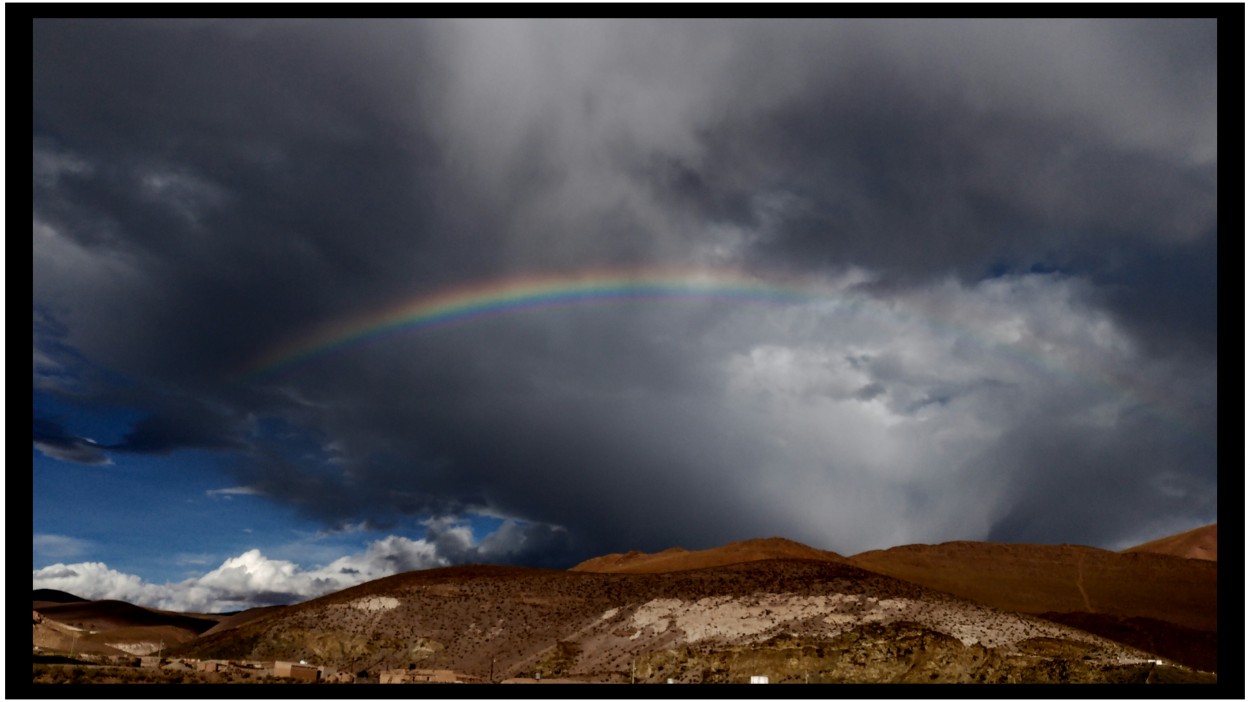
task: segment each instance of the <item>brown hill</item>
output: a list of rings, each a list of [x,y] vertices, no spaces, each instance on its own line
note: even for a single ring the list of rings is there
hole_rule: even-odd
[[[745,682],[751,674],[771,675],[774,681],[861,682],[975,682],[1142,681],[1149,672],[1148,655],[1067,626],[1018,613],[1004,612],[833,560],[770,558],[711,568],[653,573],[593,573],[492,566],[464,566],[399,574],[279,610],[224,631],[206,634],[170,652],[174,655],[229,659],[297,660],[375,675],[389,668],[444,668],[495,679],[517,676],[605,681],[628,681],[631,670],[642,681]]]
[[[196,638],[196,634],[184,628],[162,625],[157,626],[125,627],[90,633],[83,636],[82,641],[99,644],[137,656],[149,655],[170,649],[174,645],[187,642]]]
[[[38,605],[34,609],[48,619],[89,631],[104,631],[123,628],[167,626],[185,630],[197,635],[215,626],[219,618],[215,615],[197,615],[168,612],[141,607],[119,600],[101,600]]]
[[[1179,558],[1151,553],[1117,553],[1089,547],[1064,545],[1025,545],[972,542],[954,542],[937,545],[913,545],[859,554],[848,559],[856,566],[916,583],[1001,609],[1051,617],[1066,623],[1089,624],[1091,631],[1112,637],[1126,629],[1120,623],[1131,620],[1133,632],[1115,639],[1127,644],[1138,645],[1149,639],[1160,643],[1154,650],[1164,656],[1195,665],[1210,665],[1214,658],[1214,637],[1203,634],[1216,632],[1216,563],[1209,561]],[[1089,615],[1079,620],[1063,616],[1073,613]]]
[[[36,608],[41,605],[61,604],[75,602],[84,602],[88,600],[63,591],[52,589],[41,588],[33,590],[33,598]]]
[[[570,569],[576,572],[609,573],[661,573],[708,568],[753,561],[775,559],[803,559],[834,562],[845,562],[845,558],[833,552],[816,549],[797,542],[782,538],[767,538],[734,542],[723,546],[692,552],[677,546],[651,555],[635,551],[622,554],[610,554],[585,561]]]
[[[124,655],[124,651],[109,646],[100,641],[89,640],[84,630],[48,619],[35,610],[33,616],[33,645],[39,649],[70,652],[77,654],[114,655]]]
[[[1123,550],[1122,553],[1153,553],[1177,556],[1185,558],[1217,561],[1217,525],[1213,523],[1196,529],[1165,537]]]

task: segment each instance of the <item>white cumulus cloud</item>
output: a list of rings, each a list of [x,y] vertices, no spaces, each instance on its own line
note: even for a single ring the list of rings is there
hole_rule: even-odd
[[[443,520],[431,525],[430,538],[412,539],[392,534],[370,543],[364,551],[345,555],[317,568],[304,568],[295,562],[267,557],[257,548],[225,560],[220,566],[200,576],[163,584],[147,582],[137,576],[117,571],[100,562],[58,563],[33,570],[34,587],[62,590],[87,599],[117,599],[144,606],[181,611],[215,612],[306,600],[397,573],[443,566],[465,560],[476,553],[477,545],[467,524]],[[36,549],[42,542],[46,548],[60,547],[63,553],[80,554],[84,541],[44,534],[36,537]],[[492,547],[511,540],[516,526],[511,524],[506,533],[490,541]]]

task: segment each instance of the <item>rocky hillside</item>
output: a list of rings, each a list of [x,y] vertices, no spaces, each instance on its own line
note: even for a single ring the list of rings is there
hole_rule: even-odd
[[[744,682],[753,674],[769,675],[775,682],[827,681],[919,682],[992,681],[1133,681],[1151,675],[1150,655],[1068,626],[1019,613],[1005,612],[839,562],[785,559],[752,561],[714,568],[658,573],[588,573],[488,566],[457,567],[400,574],[262,615],[227,631],[205,634],[171,653],[204,658],[298,659],[369,673],[396,667],[447,668],[498,679],[515,675],[627,682],[631,673],[644,682]]]

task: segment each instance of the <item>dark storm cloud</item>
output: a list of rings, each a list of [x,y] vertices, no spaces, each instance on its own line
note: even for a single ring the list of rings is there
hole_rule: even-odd
[[[964,22],[65,22],[34,25],[35,308],[62,328],[55,341],[128,380],[129,405],[145,412],[114,449],[153,452],[209,446],[232,454],[231,477],[336,528],[478,512],[520,518],[476,545],[430,528],[446,557],[552,564],[613,549],[695,547],[775,533],[846,551],[938,538],[1077,539],[1093,543],[1129,537],[1140,509],[1213,519],[1214,453],[1185,464],[1184,450],[1214,440],[1215,332],[1214,22]],[[301,334],[451,286],[512,275],[624,264],[708,266],[825,275],[863,307],[798,309],[710,301],[573,308],[390,337],[250,380],[238,372],[266,350]],[[1144,450],[1133,411],[1161,396],[1188,416],[1184,437],[1158,432]],[[1063,494],[1064,476],[1090,473],[1125,497],[1102,505]],[[92,459],[91,448],[49,428],[35,440],[66,460]],[[120,386],[76,390],[115,403]],[[1137,384],[1087,383],[1115,371]],[[1042,420],[1045,412],[1080,418],[1072,424]]]
[[[112,450],[136,453],[167,454],[175,450],[189,448],[222,449],[243,447],[243,443],[235,437],[237,430],[237,418],[213,411],[195,404],[188,403],[183,406],[174,408],[161,408],[158,413],[147,416],[135,422],[132,429],[118,443],[107,447]]]
[[[36,418],[33,424],[33,440],[35,448],[46,455],[60,460],[89,465],[103,465],[111,463],[108,456],[100,447],[90,440],[71,435],[58,424],[51,420]]]
[[[187,23],[67,22],[36,25],[36,162],[44,145],[55,144],[55,153],[72,152],[81,168],[57,178],[50,192],[37,187],[36,219],[54,228],[64,245],[108,255],[126,268],[125,280],[99,291],[98,307],[130,309],[126,315],[106,318],[111,327],[91,334],[96,357],[115,368],[213,383],[255,349],[303,327],[375,300],[399,280],[428,280],[455,258],[455,246],[430,243],[429,232],[437,227],[429,204],[438,194],[424,182],[432,160],[426,136],[407,125],[422,120],[418,95],[427,89],[420,74],[420,25],[400,30],[377,23],[355,28],[329,23]],[[415,248],[405,256],[394,255],[400,240]],[[104,325],[101,314],[79,324]]]

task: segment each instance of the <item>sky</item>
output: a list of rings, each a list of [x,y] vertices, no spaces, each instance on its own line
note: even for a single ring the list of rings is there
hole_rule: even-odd
[[[221,611],[302,600],[404,570],[474,562],[565,568],[602,553],[705,547],[777,535],[847,555],[904,544],[964,540],[1084,544],[1114,550],[1217,521],[1216,29],[1214,20],[382,21],[36,20],[33,35],[33,586],[180,610]]]

